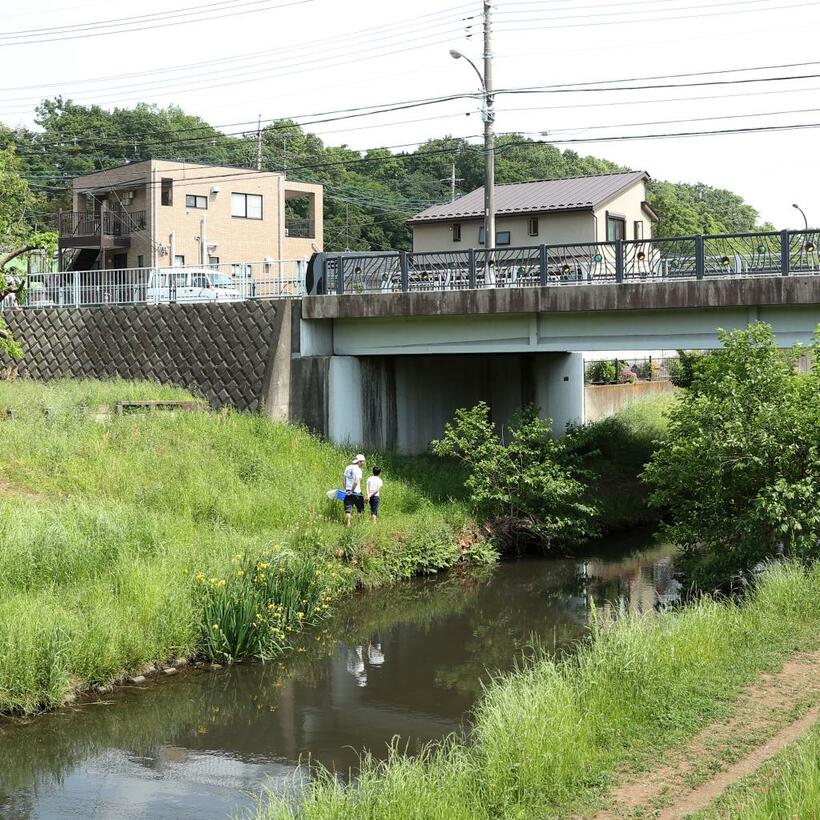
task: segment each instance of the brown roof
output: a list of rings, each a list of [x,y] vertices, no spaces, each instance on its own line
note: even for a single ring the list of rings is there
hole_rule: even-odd
[[[644,171],[627,172],[563,178],[495,185],[497,215],[595,209],[641,180],[649,180],[649,175]],[[421,223],[463,218],[480,218],[484,212],[484,190],[483,186],[451,202],[432,206],[410,219],[409,223]]]

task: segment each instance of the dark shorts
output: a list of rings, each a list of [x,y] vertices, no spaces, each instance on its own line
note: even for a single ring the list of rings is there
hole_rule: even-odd
[[[371,515],[377,516],[378,514],[380,502],[380,496],[376,495],[377,496],[371,496],[369,500],[370,509]]]
[[[354,506],[359,513],[363,513],[364,509],[364,497],[360,494],[355,494],[347,493],[344,499],[344,509],[345,513],[352,513]]]

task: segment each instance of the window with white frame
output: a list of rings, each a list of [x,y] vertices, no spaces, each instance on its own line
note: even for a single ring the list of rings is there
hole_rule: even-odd
[[[208,200],[207,196],[196,195],[190,194],[186,194],[185,200],[187,208],[204,209],[208,209]]]
[[[532,217],[528,219],[528,235],[532,237],[537,237],[539,234],[539,221],[538,217]]]
[[[231,193],[231,211],[232,217],[237,218],[255,219],[259,220],[263,219],[262,195],[238,193]]]

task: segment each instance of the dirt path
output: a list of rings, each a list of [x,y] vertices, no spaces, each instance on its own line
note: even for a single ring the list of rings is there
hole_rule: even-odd
[[[820,718],[820,650],[793,656],[778,673],[763,675],[740,695],[729,718],[721,722],[709,725],[683,746],[670,750],[652,771],[627,777],[614,789],[608,808],[594,816],[596,820],[613,820],[617,818],[654,817],[663,820],[678,820],[704,808],[717,798],[732,783],[751,773],[769,758],[807,731]]]

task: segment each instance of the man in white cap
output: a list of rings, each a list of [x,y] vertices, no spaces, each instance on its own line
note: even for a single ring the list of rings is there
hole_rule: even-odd
[[[364,466],[366,461],[363,454],[357,454],[350,465],[346,468],[343,474],[343,487],[345,494],[344,502],[345,522],[347,527],[351,526],[352,513],[354,506],[360,515],[364,510],[364,500],[361,487]]]

